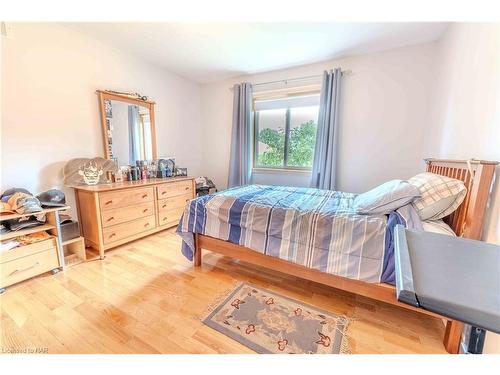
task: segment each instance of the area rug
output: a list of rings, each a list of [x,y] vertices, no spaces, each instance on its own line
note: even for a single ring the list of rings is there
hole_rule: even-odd
[[[263,289],[244,283],[238,286],[219,304],[212,311],[202,322],[208,326],[235,340],[259,353],[319,354],[330,354],[349,353],[346,334],[348,322],[346,317],[335,315],[317,308]]]

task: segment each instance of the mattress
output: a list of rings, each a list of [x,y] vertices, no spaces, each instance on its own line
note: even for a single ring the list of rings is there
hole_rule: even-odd
[[[352,193],[306,188],[280,186],[248,185],[243,187],[230,189],[214,194],[200,197],[189,202],[186,207],[177,229],[183,240],[182,253],[192,261],[194,249],[194,234],[198,233],[240,245],[261,253],[332,274],[373,283],[386,282],[394,284],[393,230],[396,223],[418,229],[414,224],[419,222],[410,204],[390,215],[358,215],[353,208],[353,202],[356,195]]]

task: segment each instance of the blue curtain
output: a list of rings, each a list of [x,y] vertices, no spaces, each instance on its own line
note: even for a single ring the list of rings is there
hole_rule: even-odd
[[[139,124],[139,106],[129,105],[128,108],[128,114],[129,136],[129,165],[135,165],[137,160],[141,159],[140,143]]]
[[[251,178],[251,174],[252,120],[252,91],[250,82],[243,83],[234,85],[233,90],[234,99],[233,102],[233,116],[231,146],[229,169],[228,187],[233,187],[245,185],[249,183]]]
[[[337,157],[336,153],[339,123],[339,106],[341,86],[341,77],[342,75],[340,67],[328,72],[324,71],[320,99],[320,106],[318,118],[318,125],[317,134],[310,186],[316,188],[332,190],[336,190],[336,161]]]

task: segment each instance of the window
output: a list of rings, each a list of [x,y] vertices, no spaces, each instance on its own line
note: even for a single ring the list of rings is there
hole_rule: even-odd
[[[316,138],[317,122],[319,107],[319,94],[300,96],[288,97],[270,100],[256,100],[254,104],[255,137],[254,158],[254,168],[306,169],[312,168]]]

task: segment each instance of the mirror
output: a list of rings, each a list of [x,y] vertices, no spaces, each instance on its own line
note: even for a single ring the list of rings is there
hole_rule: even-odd
[[[152,160],[157,158],[156,143],[156,131],[154,121],[154,103],[146,98],[137,94],[119,94],[107,91],[98,91],[100,103],[105,152],[105,157],[116,161],[118,166],[131,165],[136,165],[136,161],[141,160]]]

